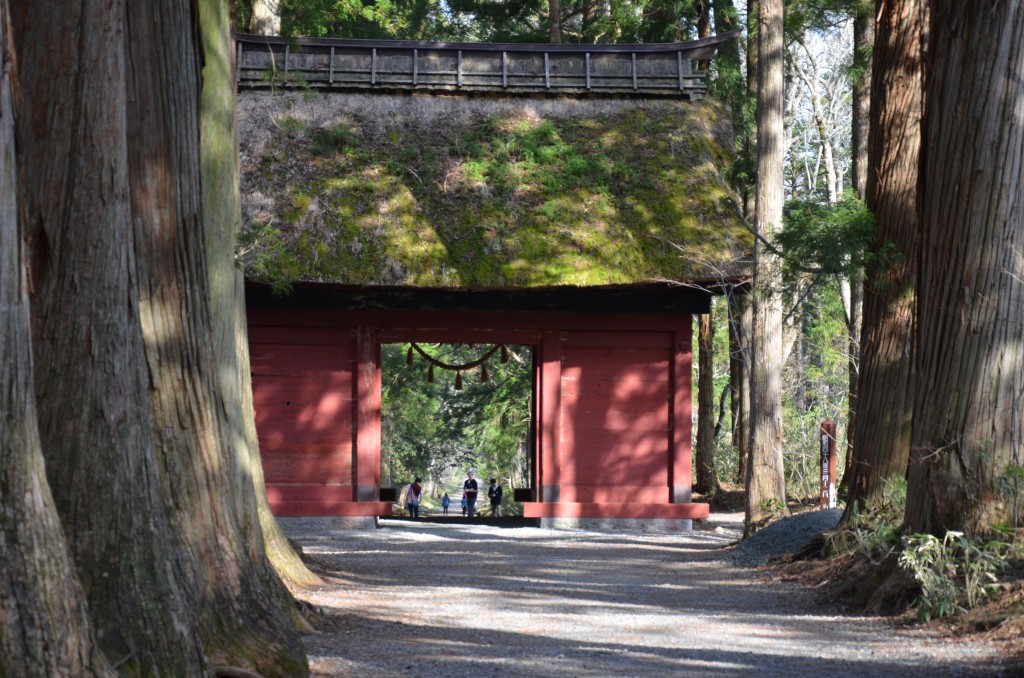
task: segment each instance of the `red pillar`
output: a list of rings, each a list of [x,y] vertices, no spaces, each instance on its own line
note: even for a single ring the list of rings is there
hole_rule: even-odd
[[[560,422],[561,394],[561,341],[560,332],[556,330],[545,330],[542,335],[539,351],[539,382],[536,386],[539,395],[538,412],[539,420],[538,479],[539,491],[538,502],[556,502],[560,501],[561,475],[560,442],[561,438]]]

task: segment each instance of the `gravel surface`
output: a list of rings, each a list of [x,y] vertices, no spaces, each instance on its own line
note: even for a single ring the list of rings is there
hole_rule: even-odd
[[[766,564],[770,558],[797,552],[809,543],[814,535],[835,527],[842,515],[842,509],[828,509],[807,511],[770,524],[730,550],[726,557],[733,564],[749,567]]]
[[[996,668],[997,648],[985,643],[950,642],[920,629],[896,629],[884,619],[845,616],[823,607],[813,590],[772,579],[770,572],[735,566],[729,553],[761,547],[730,548],[740,536],[743,514],[714,514],[688,534],[650,534],[573,531],[383,520],[380,529],[310,530],[294,525],[286,528],[328,583],[299,597],[323,612],[317,632],[305,638],[314,676],[664,676],[968,676],[1011,675]],[[790,533],[783,527],[774,539],[765,528],[772,552]]]

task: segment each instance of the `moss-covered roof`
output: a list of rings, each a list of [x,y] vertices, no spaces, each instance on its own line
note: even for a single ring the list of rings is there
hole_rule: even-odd
[[[330,106],[321,101],[305,112],[300,98],[285,107],[241,106],[242,131],[244,247],[248,276],[273,282],[320,281],[359,285],[514,288],[560,285],[610,285],[664,280],[687,281],[743,277],[748,270],[752,242],[723,174],[730,163],[726,114],[715,102],[665,102],[647,107],[606,108],[600,114],[548,115],[528,106],[468,117],[382,115],[379,109],[360,114],[358,105],[324,116]],[[262,135],[246,133],[266,120]]]

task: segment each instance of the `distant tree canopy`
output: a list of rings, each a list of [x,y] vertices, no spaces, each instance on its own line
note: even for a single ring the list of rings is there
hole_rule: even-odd
[[[281,33],[286,35],[320,37],[506,42],[549,42],[552,4],[547,0],[509,0],[505,2],[489,2],[484,0],[280,0]],[[698,18],[707,3],[700,0],[565,0],[555,3],[563,43],[638,43],[686,40],[696,37]],[[235,23],[242,30],[249,30],[253,0],[242,0],[235,5]]]
[[[498,350],[485,362],[487,381],[482,381],[483,373],[480,367],[456,372],[435,367],[432,371],[428,362],[408,344],[382,345],[382,484],[399,486],[413,477],[422,477],[430,486],[442,485],[471,467],[477,468],[480,478],[495,477],[523,482],[527,480],[526,446],[529,434],[532,385],[532,362],[529,347],[509,346],[505,351],[508,360],[503,364]],[[486,345],[429,345],[420,348],[429,355],[451,366],[476,361],[494,347]]]

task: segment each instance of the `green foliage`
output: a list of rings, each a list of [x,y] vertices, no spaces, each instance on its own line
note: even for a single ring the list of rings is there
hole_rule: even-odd
[[[283,34],[297,36],[359,38],[486,41],[493,42],[549,42],[548,1],[544,0],[507,0],[500,3],[481,0],[288,0],[281,0],[280,7]],[[678,41],[694,37],[697,11],[695,0],[610,0],[605,11],[597,4],[580,0],[562,0],[561,7],[562,42],[571,43],[605,43]],[[238,31],[247,32],[252,12],[252,0],[234,2],[233,18]]]
[[[891,255],[891,247],[875,251],[871,249],[877,239],[877,226],[873,215],[859,199],[849,197],[833,206],[808,201],[792,201],[787,203],[784,213],[784,228],[777,242],[783,253],[786,270],[790,278],[808,272],[830,276],[855,274],[866,265]]]
[[[948,531],[942,539],[930,534],[916,534],[905,537],[899,561],[901,566],[912,574],[921,587],[921,594],[917,602],[920,617],[925,620],[953,615],[975,608],[990,597],[998,588],[999,574],[1008,567],[1007,558],[1015,551],[1015,546],[1008,535],[999,535],[991,540],[968,536],[961,532]]]
[[[487,362],[488,382],[478,381],[479,369],[462,373],[462,390],[455,390],[455,374],[439,368],[434,368],[434,382],[427,380],[427,364],[418,355],[414,355],[413,366],[407,365],[410,344],[382,345],[382,485],[402,486],[416,475],[441,485],[461,476],[467,468],[475,467],[480,478],[497,477],[525,486],[529,477],[527,458],[532,387],[532,370],[528,347],[508,347],[510,360],[502,365],[497,354]],[[477,359],[491,347],[484,345],[432,345],[424,348],[434,357],[450,364],[463,364]]]
[[[995,485],[997,496],[1003,501],[1009,501],[1011,510],[1010,515],[1013,526],[1021,525],[1021,512],[1020,499],[1021,489],[1024,484],[1024,467],[1011,462],[1005,469],[1003,473],[995,479]]]
[[[837,422],[838,469],[844,467],[846,447],[844,420],[848,401],[849,380],[848,371],[848,341],[844,317],[844,309],[838,281],[832,279],[817,286],[807,288],[801,303],[794,311],[798,335],[789,359],[784,368],[783,427],[787,491],[791,496],[808,497],[817,495],[820,489],[820,450],[819,427],[824,418]]]

